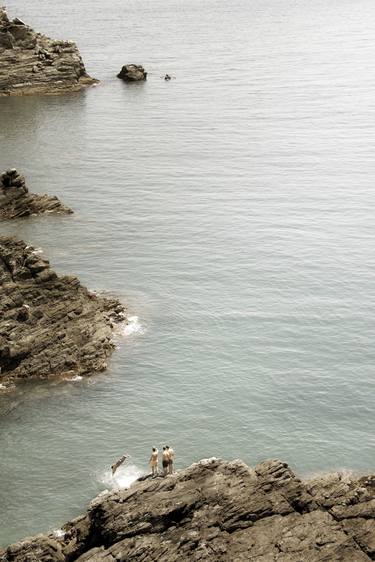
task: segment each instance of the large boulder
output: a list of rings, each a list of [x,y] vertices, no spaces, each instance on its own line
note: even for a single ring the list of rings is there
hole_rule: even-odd
[[[37,194],[30,193],[26,185],[24,176],[20,175],[16,169],[10,169],[0,175],[0,220],[5,219],[11,219],[40,214],[49,213],[53,213],[68,214],[74,212],[62,204],[56,196]]]
[[[56,94],[79,90],[94,83],[98,82],[87,74],[76,44],[69,41],[56,41],[36,32],[17,17],[11,21],[8,17],[4,7],[0,7],[0,95],[40,94]]]
[[[122,67],[120,72],[117,77],[127,82],[131,82],[142,81],[146,80],[147,77],[147,73],[142,66],[133,64],[129,64]]]

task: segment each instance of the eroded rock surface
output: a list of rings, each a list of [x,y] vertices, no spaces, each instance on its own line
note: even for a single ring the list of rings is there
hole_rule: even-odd
[[[56,196],[37,194],[30,193],[26,185],[24,176],[20,175],[16,169],[10,169],[0,175],[0,219],[10,219],[23,217],[36,214],[53,213],[68,214],[74,212],[62,204]]]
[[[21,379],[44,378],[54,375],[89,375],[105,369],[107,360],[114,347],[113,338],[113,329],[116,323],[124,320],[124,307],[115,299],[101,297],[91,293],[74,276],[59,276],[51,269],[47,260],[43,259],[35,249],[24,242],[11,237],[0,236],[0,379],[1,387]]]
[[[340,473],[323,476],[308,482],[302,482],[285,463],[278,460],[265,461],[252,469],[240,461],[227,462],[210,458],[166,478],[145,479],[134,484],[130,489],[111,492],[96,498],[91,504],[87,513],[64,526],[65,537],[59,540],[52,535],[34,537],[8,547],[0,556],[0,562],[103,562],[148,561],[180,562],[197,561],[250,562],[367,562],[374,559],[375,515],[375,475],[357,478],[344,478]]]
[[[128,64],[122,67],[121,72],[116,76],[121,79],[127,82],[131,82],[142,81],[146,80],[147,76],[147,73],[141,65]]]
[[[53,40],[35,31],[17,18],[10,21],[4,8],[0,6],[0,95],[41,94],[57,94],[72,91],[77,91],[87,86],[97,82],[87,74],[81,57],[75,43],[69,41]]]

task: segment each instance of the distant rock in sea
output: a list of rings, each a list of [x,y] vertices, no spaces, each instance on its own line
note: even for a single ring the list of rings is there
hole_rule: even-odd
[[[81,57],[75,43],[69,41],[53,40],[35,31],[17,18],[10,21],[4,8],[0,6],[0,95],[43,94],[59,94],[78,90],[98,82],[87,74]]]
[[[51,213],[69,214],[73,212],[70,208],[64,206],[56,196],[29,193],[24,176],[20,175],[16,169],[10,169],[0,175],[0,219],[11,219],[40,214]]]
[[[113,332],[115,325],[125,320],[125,308],[117,299],[101,297],[90,292],[73,276],[59,276],[51,269],[48,261],[39,256],[39,252],[21,240],[12,237],[0,236],[0,385],[5,388],[17,381],[34,378],[41,379],[53,376],[68,377],[93,374],[106,368],[108,358],[114,349]]]
[[[147,77],[147,73],[141,65],[130,64],[122,67],[120,72],[117,77],[127,82],[144,81]]]
[[[0,562],[92,562],[139,561],[192,562],[197,561],[232,562],[370,562],[375,556],[375,475],[356,477],[335,473],[304,481],[297,478],[287,464],[279,460],[268,460],[252,468],[237,460],[230,462],[209,458],[167,477],[145,478],[126,489],[103,493],[92,502],[87,513],[64,525],[59,532],[28,538],[10,546],[0,553]]]

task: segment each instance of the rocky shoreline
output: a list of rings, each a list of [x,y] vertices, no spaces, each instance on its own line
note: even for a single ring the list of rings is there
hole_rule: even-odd
[[[10,21],[4,8],[0,6],[0,96],[36,94],[61,94],[80,90],[98,82],[87,74],[84,64],[75,43],[69,41],[53,40],[35,31],[17,18]]]
[[[25,178],[18,173],[16,169],[10,169],[0,175],[0,220],[5,220],[19,218],[29,216],[49,213],[58,214],[70,214],[74,212],[71,209],[62,204],[56,196],[30,193],[26,185]]]
[[[42,258],[36,250],[22,241],[12,237],[0,236],[0,389],[6,389],[17,381],[29,379],[43,379],[53,376],[68,376],[81,375],[86,376],[105,369],[107,365],[107,361],[114,348],[113,335],[115,325],[125,320],[125,308],[118,300],[95,295],[82,286],[75,276],[59,276],[51,269],[48,261]]]
[[[97,562],[154,561],[177,562],[191,561],[314,562],[322,561],[367,562],[375,559],[375,474],[355,478],[335,472],[304,481],[300,480],[286,464],[279,460],[268,460],[252,468],[237,460],[230,462],[209,458],[165,478],[142,477],[128,489],[105,492],[92,501],[86,513],[64,525],[58,539],[57,534],[41,535],[21,541],[0,552],[0,562]]]

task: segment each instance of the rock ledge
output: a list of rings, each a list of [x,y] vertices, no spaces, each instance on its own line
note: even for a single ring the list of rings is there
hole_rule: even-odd
[[[125,320],[125,310],[122,304],[115,299],[95,295],[82,286],[77,278],[72,276],[58,276],[50,267],[48,261],[40,257],[39,252],[21,240],[12,237],[0,236],[0,387],[3,389],[17,381],[33,378],[41,379],[53,376],[62,376],[89,375],[106,369],[107,359],[114,349],[113,332],[115,324]]]
[[[35,31],[17,18],[10,21],[4,8],[0,6],[0,96],[35,94],[59,94],[74,91],[78,91],[88,86],[98,82],[87,74],[81,57],[75,43],[68,41],[53,40]]]
[[[72,210],[62,204],[56,196],[33,194],[29,192],[25,182],[25,178],[18,173],[16,169],[10,169],[0,175],[0,219],[11,219],[29,216],[30,215],[49,213],[69,214],[73,212]]]
[[[253,470],[240,461],[228,462],[210,458],[166,478],[147,478],[137,482],[127,490],[114,491],[97,497],[91,504],[88,512],[63,526],[63,539],[51,534],[34,537],[10,546],[0,554],[0,562],[112,562],[139,561],[188,562],[192,561],[255,562],[368,562],[375,559],[375,475],[351,478],[336,473],[318,477],[304,482],[297,478],[287,464],[279,460],[270,460],[260,463]]]

